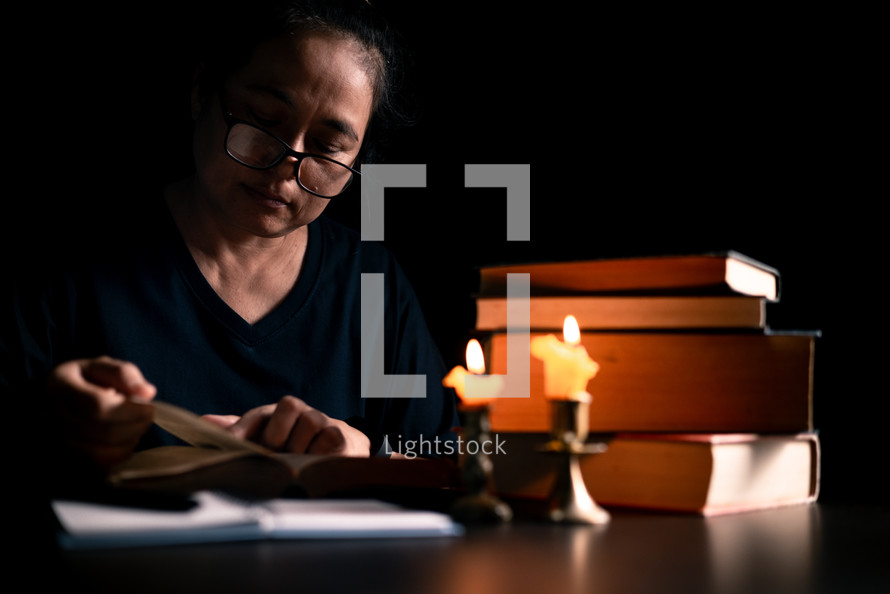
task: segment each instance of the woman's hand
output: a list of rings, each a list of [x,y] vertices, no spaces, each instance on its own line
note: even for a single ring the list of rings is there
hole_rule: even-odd
[[[241,416],[206,415],[202,418],[226,429],[235,436],[256,442],[272,450],[295,453],[332,454],[359,457],[370,457],[370,439],[363,433],[344,422],[330,417],[292,396],[285,396],[276,404],[265,405],[251,410]]]
[[[47,394],[54,406],[62,445],[85,457],[98,469],[106,469],[128,458],[153,421],[153,409],[150,402],[156,393],[155,387],[145,380],[140,370],[134,364],[105,357],[76,360],[59,365],[51,373],[47,382]]]

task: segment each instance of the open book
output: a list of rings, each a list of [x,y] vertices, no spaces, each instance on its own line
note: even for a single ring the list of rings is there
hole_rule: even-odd
[[[252,442],[236,438],[224,430],[201,419],[193,413],[165,402],[155,401],[155,424],[191,445],[183,446],[164,446],[137,452],[128,460],[114,469],[108,478],[113,486],[122,489],[184,494],[205,490],[222,490],[250,497],[273,497],[285,494],[301,494],[312,498],[354,491],[368,491],[378,488],[412,488],[445,489],[459,487],[459,476],[455,464],[448,460],[419,459],[356,458],[343,456],[276,453]]]

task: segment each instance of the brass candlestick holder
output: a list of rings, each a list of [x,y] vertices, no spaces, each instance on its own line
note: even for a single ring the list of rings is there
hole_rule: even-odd
[[[581,392],[566,398],[552,399],[552,438],[544,447],[544,451],[558,456],[559,462],[556,479],[550,495],[547,514],[551,521],[562,523],[589,524],[607,524],[610,520],[610,514],[594,502],[586,487],[580,467],[580,457],[600,453],[607,449],[606,443],[586,443],[589,433],[589,406],[592,398],[588,392]]]
[[[462,435],[466,449],[461,455],[460,468],[462,481],[467,493],[456,500],[450,511],[453,518],[464,523],[496,523],[509,522],[512,518],[512,510],[507,504],[492,494],[492,462],[489,455],[484,450],[483,445],[491,440],[490,430],[489,405],[463,405],[459,412],[462,423]]]

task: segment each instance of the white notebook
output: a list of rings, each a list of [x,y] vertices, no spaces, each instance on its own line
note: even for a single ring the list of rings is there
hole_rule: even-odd
[[[213,492],[204,491],[194,494],[191,507],[181,510],[123,506],[70,500],[57,500],[51,504],[61,526],[59,541],[64,548],[99,548],[129,546],[147,546],[244,540],[283,539],[378,538],[455,536],[462,533],[462,527],[445,514],[429,511],[407,509],[389,503],[373,500],[274,499],[248,502]]]

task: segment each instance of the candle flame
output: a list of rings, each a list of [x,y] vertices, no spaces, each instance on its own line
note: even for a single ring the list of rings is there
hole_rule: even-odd
[[[577,346],[580,342],[580,331],[578,323],[575,317],[569,314],[565,319],[563,329],[564,341],[571,346]]]
[[[484,355],[479,341],[475,339],[471,339],[468,343],[466,351],[466,357],[468,372],[475,374],[484,374],[485,370]]]

